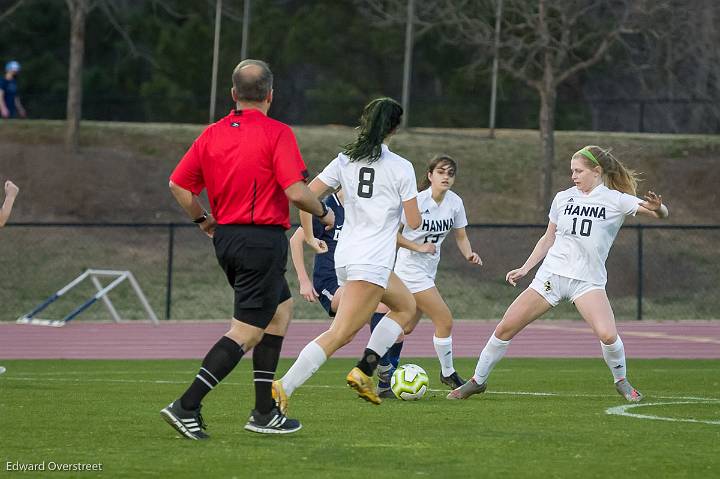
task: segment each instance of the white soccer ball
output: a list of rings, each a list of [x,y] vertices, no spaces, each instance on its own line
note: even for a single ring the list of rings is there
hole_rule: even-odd
[[[414,364],[405,364],[397,368],[391,379],[391,388],[396,397],[402,400],[409,401],[419,400],[424,396],[428,389],[429,385],[429,381],[428,376],[425,370],[419,366]]]

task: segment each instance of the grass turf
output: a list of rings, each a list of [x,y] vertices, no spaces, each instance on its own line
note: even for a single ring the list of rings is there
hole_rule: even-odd
[[[670,418],[712,421],[717,424],[647,420],[606,414],[606,409],[625,404],[612,387],[602,360],[558,359],[505,359],[495,370],[488,393],[463,401],[446,401],[439,385],[436,359],[404,359],[427,368],[433,390],[420,402],[385,401],[379,408],[357,399],[344,384],[344,374],[354,365],[352,360],[332,359],[290,399],[291,416],[301,419],[305,428],[290,436],[264,436],[242,430],[252,404],[251,362],[246,359],[205,401],[204,413],[212,439],[201,443],[182,439],[160,419],[159,410],[183,391],[198,367],[197,361],[2,361],[8,370],[0,379],[1,472],[5,473],[9,462],[103,463],[103,473],[53,473],[53,478],[92,474],[108,477],[469,477],[605,477],[617,474],[638,477],[717,477],[720,466],[717,446],[720,442],[720,361],[632,360],[629,365],[634,383],[646,394],[646,403],[689,403],[640,407],[629,412]],[[474,359],[457,359],[458,372],[467,374],[474,366]],[[291,362],[283,360],[278,370],[286,371]]]

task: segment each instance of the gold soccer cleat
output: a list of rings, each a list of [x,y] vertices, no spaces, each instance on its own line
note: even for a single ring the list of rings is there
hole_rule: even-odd
[[[282,415],[287,415],[288,405],[288,398],[286,394],[282,385],[281,381],[277,380],[272,382],[272,397],[275,401]]]
[[[372,379],[357,367],[354,367],[348,374],[346,380],[348,385],[357,391],[359,397],[367,401],[377,405],[381,404],[382,401],[375,391],[375,388]]]

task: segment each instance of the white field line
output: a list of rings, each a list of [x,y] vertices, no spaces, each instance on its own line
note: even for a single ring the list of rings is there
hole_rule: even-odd
[[[718,400],[702,401],[695,400],[693,401],[669,402],[630,404],[613,407],[606,409],[606,414],[611,415],[615,415],[635,418],[639,419],[656,420],[676,422],[698,423],[716,425],[720,425],[720,420],[704,420],[688,418],[677,418],[628,412],[629,410],[642,407],[647,407],[667,405],[694,404],[716,404]]]
[[[654,396],[658,399],[670,399],[674,402],[647,403],[622,405],[605,409],[605,414],[652,420],[659,420],[673,422],[700,423],[714,425],[720,425],[720,420],[703,420],[688,418],[674,418],[661,416],[637,414],[627,411],[634,408],[679,404],[720,404],[720,398],[711,398],[688,396]],[[110,383],[133,384],[177,384],[182,385],[187,384],[188,380],[181,381],[169,380],[114,379],[104,378],[49,378],[27,377],[4,377],[3,380],[48,382],[83,383]],[[489,391],[484,394],[508,395],[514,396],[552,397],[567,398],[608,398],[614,396],[605,394],[574,394],[550,392],[515,391]],[[344,388],[344,386],[316,385],[306,385],[305,388],[322,389],[337,389]],[[227,381],[223,385],[239,386],[247,384]],[[432,392],[447,393],[446,389],[428,389]]]
[[[18,376],[3,376],[2,381],[14,380],[19,381],[56,382],[79,383],[102,383],[135,384],[174,384],[185,385],[189,384],[192,378],[192,374],[188,374],[188,378],[184,380],[126,379],[96,378],[81,377],[77,378],[57,378]],[[574,398],[616,398],[617,394],[582,394],[532,391],[488,391],[483,394],[499,395]],[[720,397],[716,398],[688,396],[653,396],[653,398],[699,402],[720,402]],[[344,385],[305,385],[301,388],[314,389],[346,389]],[[248,383],[228,381],[223,381],[222,385],[235,386],[248,386]],[[450,389],[428,389],[428,391],[446,393]]]

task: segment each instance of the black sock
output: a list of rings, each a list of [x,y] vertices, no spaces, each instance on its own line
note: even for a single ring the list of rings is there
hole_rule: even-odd
[[[221,381],[233,370],[244,354],[242,346],[224,335],[210,350],[205,357],[203,361],[202,366],[193,382],[180,399],[182,408],[186,410],[194,410],[198,408],[203,398]]]
[[[275,405],[271,392],[272,388],[272,383],[279,359],[282,344],[284,337],[265,333],[261,341],[253,348],[253,368],[255,392],[255,409],[261,414],[267,414]]]
[[[356,366],[361,370],[368,376],[372,376],[378,364],[379,358],[378,354],[374,351],[370,349],[365,349],[362,359],[358,362]]]

